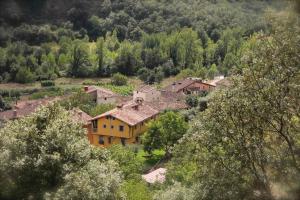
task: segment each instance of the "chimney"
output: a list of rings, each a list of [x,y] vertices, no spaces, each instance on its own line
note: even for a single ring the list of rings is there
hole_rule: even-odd
[[[84,86],[84,91],[87,92],[89,88],[89,86]]]
[[[16,119],[17,117],[17,110],[13,110],[13,118]]]

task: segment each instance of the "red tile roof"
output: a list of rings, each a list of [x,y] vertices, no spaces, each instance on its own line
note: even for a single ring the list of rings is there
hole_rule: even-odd
[[[178,92],[183,89],[196,82],[195,80],[189,79],[182,79],[184,80],[177,81],[169,85],[162,90],[168,91],[177,92]]]
[[[82,123],[84,125],[85,125],[89,124],[91,119],[92,119],[92,117],[83,111],[78,108],[74,108],[69,112],[71,113],[71,117],[77,122]]]
[[[185,88],[186,88],[194,83],[200,83],[211,86],[215,87],[215,86],[208,83],[206,83],[199,79],[189,78],[185,78],[187,79],[180,80],[173,83],[169,85],[162,89],[165,91],[176,92],[178,92],[184,89]]]
[[[160,111],[169,110],[181,110],[186,109],[189,107],[186,103],[185,101],[185,97],[183,94],[171,92],[169,91],[162,91],[161,94],[160,98],[158,101],[150,102],[144,102],[147,104],[151,106],[151,107]]]
[[[145,85],[136,90],[139,92],[144,92],[145,93],[150,92],[156,90],[156,88],[150,85]]]
[[[24,117],[36,111],[37,108],[43,105],[47,105],[48,103],[57,101],[68,97],[68,95],[64,95],[66,96],[52,97],[50,97],[42,99],[32,100],[27,100],[19,101],[14,105],[12,110],[8,110],[3,112],[0,112],[0,120],[10,120],[18,118]]]
[[[160,113],[159,112],[159,111],[155,109],[148,105],[144,104],[139,105],[136,103],[131,101],[127,103],[127,104],[109,111],[93,118],[92,120],[98,119],[107,116],[111,116],[116,118],[132,126],[133,126],[146,120]]]
[[[43,100],[38,100],[22,101],[18,102],[14,107],[14,109],[5,111],[4,112],[0,112],[0,120],[10,120],[26,116],[36,111],[36,110],[39,106],[48,104],[51,101],[48,99],[41,99]],[[53,101],[53,97],[51,100]]]

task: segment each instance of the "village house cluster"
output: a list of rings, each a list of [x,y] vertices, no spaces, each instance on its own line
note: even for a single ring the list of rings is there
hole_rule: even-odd
[[[187,78],[173,83],[159,90],[152,86],[146,85],[134,91],[133,94],[132,99],[128,101],[120,103],[114,109],[104,113],[91,119],[87,133],[90,143],[96,146],[107,147],[116,144],[120,144],[124,145],[129,144],[138,144],[140,141],[140,137],[147,129],[147,123],[151,120],[156,119],[160,112],[167,110],[177,110],[188,109],[188,105],[186,105],[185,100],[186,95],[193,94],[199,94],[205,92],[209,92],[215,89],[216,85],[194,78]],[[94,98],[99,102],[108,101],[107,97],[111,96],[116,99],[110,99],[109,102],[118,102],[118,95],[112,95],[110,91],[104,94],[102,88],[93,87],[86,87],[85,91],[90,94],[92,90],[95,96]]]
[[[73,119],[82,124],[87,131],[87,138],[92,145],[106,147],[116,144],[120,144],[124,145],[129,144],[135,144],[140,143],[140,137],[147,129],[146,125],[149,121],[157,118],[160,112],[167,110],[179,110],[188,109],[188,106],[185,102],[186,95],[193,94],[199,94],[205,92],[209,92],[213,90],[217,87],[225,87],[224,78],[221,77],[213,81],[206,82],[196,78],[189,78],[174,82],[171,84],[159,90],[152,86],[148,85],[143,86],[133,92],[132,97],[124,97],[114,93],[111,91],[100,87],[92,86],[85,86],[84,91],[91,96],[95,103],[100,104],[110,103],[116,105],[116,108],[97,116],[93,118],[86,113],[77,108],[70,111]],[[12,110],[0,112],[0,121],[4,121],[16,119],[29,115],[42,105],[46,105],[51,102],[57,101],[61,98],[46,98],[41,100],[21,101],[18,102],[14,105]]]

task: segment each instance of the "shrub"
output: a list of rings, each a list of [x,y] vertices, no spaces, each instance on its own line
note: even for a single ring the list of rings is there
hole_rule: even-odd
[[[55,86],[55,82],[51,80],[44,80],[46,81],[41,81],[41,86],[44,87],[48,87]]]
[[[199,102],[198,99],[198,97],[194,95],[189,95],[188,97],[187,95],[186,102],[190,107],[197,107]]]
[[[90,115],[93,117],[97,116],[98,115],[102,114],[108,111],[113,109],[116,106],[112,104],[99,104],[101,105],[97,105],[93,107],[92,107],[88,113]]]
[[[202,112],[206,110],[207,108],[207,104],[208,102],[206,98],[201,98],[199,102],[199,108],[200,112]]]
[[[29,69],[25,68],[20,68],[17,73],[16,76],[16,82],[21,83],[31,83],[35,81],[35,77],[34,75]]]
[[[10,109],[11,109],[11,107],[8,103],[8,102],[5,101],[1,95],[0,96],[0,111],[4,111]]]
[[[125,76],[119,73],[116,73],[116,75],[115,73],[111,79],[111,83],[114,85],[119,86],[127,85],[128,78]]]

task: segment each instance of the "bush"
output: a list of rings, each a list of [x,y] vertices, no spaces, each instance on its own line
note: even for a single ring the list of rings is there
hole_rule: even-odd
[[[41,86],[44,87],[48,87],[55,86],[55,82],[51,80],[44,80],[46,81],[41,81]]]
[[[22,69],[19,69],[16,75],[16,82],[21,83],[31,83],[35,81],[35,77],[34,75],[29,69],[25,68],[20,68]]]
[[[190,95],[186,97],[186,103],[191,107],[197,107],[199,102],[198,99],[198,97],[194,95]]]
[[[115,105],[111,104],[101,104],[99,105],[95,105],[97,106],[92,107],[88,113],[90,116],[94,117],[98,115],[102,114],[108,111],[113,109],[114,107],[115,109]]]
[[[127,84],[128,78],[125,76],[119,73],[116,73],[116,75],[115,73],[111,79],[111,84],[118,86],[128,85]]]
[[[199,104],[199,108],[200,112],[202,112],[206,110],[208,105],[207,104],[208,102],[206,98],[202,98],[201,100],[200,98]]]
[[[5,101],[1,95],[0,96],[0,112],[3,111],[10,109],[11,109],[11,106]]]

